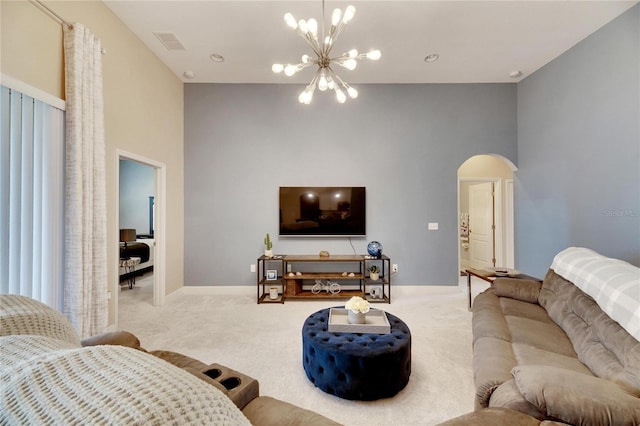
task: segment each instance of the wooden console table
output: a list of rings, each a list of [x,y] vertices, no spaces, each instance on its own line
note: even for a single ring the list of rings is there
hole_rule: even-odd
[[[390,258],[383,255],[379,258],[363,255],[331,255],[327,257],[322,257],[318,255],[277,255],[272,257],[260,256],[257,260],[257,303],[282,303],[286,300],[319,299],[347,299],[354,296],[359,296],[365,298],[370,302],[382,302],[391,303],[391,271]],[[368,272],[371,265],[377,265],[380,270],[379,279],[373,280]],[[269,292],[273,286],[278,289],[277,297],[272,297]],[[332,282],[339,291],[331,291],[330,286]]]

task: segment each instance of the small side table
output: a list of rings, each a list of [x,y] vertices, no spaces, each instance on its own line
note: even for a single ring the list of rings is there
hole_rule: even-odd
[[[127,277],[129,289],[132,289],[135,284],[135,266],[141,263],[141,257],[132,257],[127,259],[119,259],[119,266],[125,268],[125,273],[129,276]]]
[[[467,275],[468,304],[468,308],[470,311],[472,306],[471,285],[471,277],[474,276],[490,283],[494,283],[492,282],[498,277],[495,272],[491,271],[475,269],[469,268],[464,270]],[[541,281],[540,279],[535,277],[524,274],[515,274],[513,275],[508,275],[507,278],[524,279],[537,281]]]

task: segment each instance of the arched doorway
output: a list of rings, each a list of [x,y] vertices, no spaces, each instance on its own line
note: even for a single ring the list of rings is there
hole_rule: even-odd
[[[465,161],[458,169],[458,216],[459,220],[458,247],[459,251],[458,264],[461,272],[468,268],[480,269],[492,266],[514,268],[513,199],[513,172],[517,169],[513,163],[504,157],[496,155],[476,155]]]

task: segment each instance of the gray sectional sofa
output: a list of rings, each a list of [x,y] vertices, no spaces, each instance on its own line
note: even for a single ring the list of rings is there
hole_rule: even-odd
[[[495,413],[503,415],[513,409],[540,421],[546,419],[576,425],[640,425],[640,269],[620,260],[606,258],[588,249],[570,248],[558,254],[542,283],[508,278],[497,278],[490,288],[476,297],[473,306],[473,366],[475,386],[476,420],[481,418],[482,410],[491,407]],[[473,421],[469,421],[475,424],[492,424]]]

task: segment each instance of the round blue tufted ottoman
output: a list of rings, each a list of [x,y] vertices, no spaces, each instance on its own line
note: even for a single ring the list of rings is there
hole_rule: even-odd
[[[302,331],[303,353],[303,365],[308,379],[323,391],[345,399],[358,400],[374,400],[393,396],[405,387],[408,382],[411,371],[411,333],[406,324],[394,315],[386,314],[392,330],[389,334],[349,333],[328,333],[329,308],[314,313],[306,319]]]

